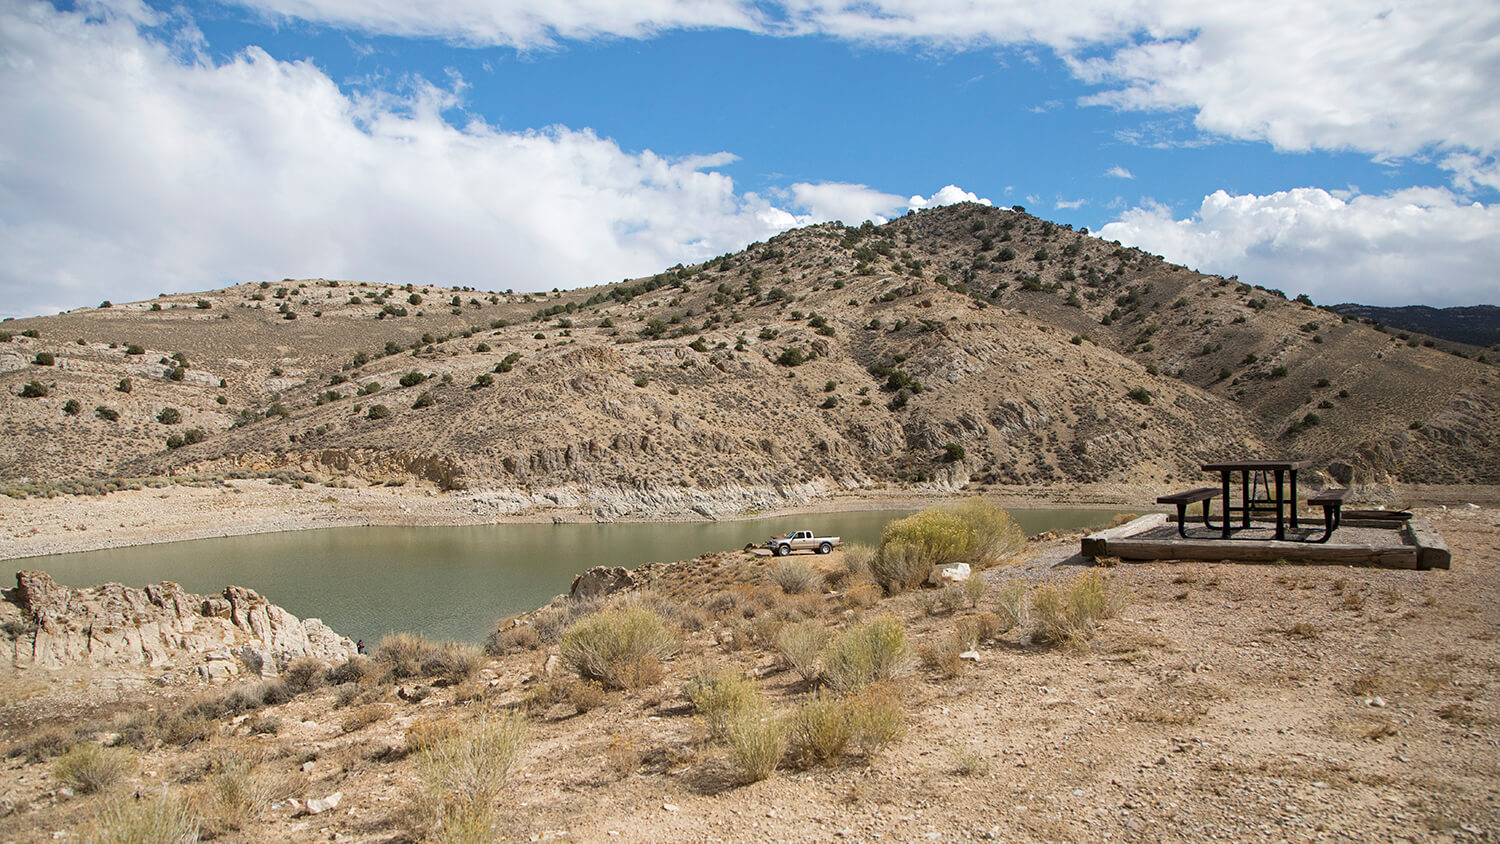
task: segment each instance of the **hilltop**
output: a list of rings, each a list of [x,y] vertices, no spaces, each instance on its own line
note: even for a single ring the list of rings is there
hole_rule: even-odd
[[[733,512],[847,490],[893,487],[939,490],[1114,484],[1151,487],[1198,476],[1197,463],[1229,453],[1307,456],[1338,483],[1500,484],[1493,419],[1500,415],[1500,379],[1480,347],[1396,338],[1359,320],[1229,278],[1199,274],[1151,255],[1013,210],[966,204],[919,212],[879,226],[829,223],[791,231],[731,255],[609,285],[539,294],[318,279],[255,283],[8,322],[0,328],[0,475],[14,494],[110,490],[160,476],[275,477],[333,485],[420,484],[467,492],[477,511],[504,515],[548,506],[600,518]]]
[[[1364,320],[1396,329],[1419,332],[1436,338],[1499,350],[1494,347],[1500,346],[1500,307],[1492,305],[1440,308],[1418,305],[1395,307],[1384,307],[1346,303],[1330,306],[1330,311],[1358,317]]]

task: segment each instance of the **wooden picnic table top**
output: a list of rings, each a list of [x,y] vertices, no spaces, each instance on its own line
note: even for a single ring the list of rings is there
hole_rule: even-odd
[[[1201,465],[1201,470],[1208,472],[1222,472],[1268,470],[1298,470],[1312,466],[1314,461],[1307,459],[1299,460],[1250,460],[1215,462]]]

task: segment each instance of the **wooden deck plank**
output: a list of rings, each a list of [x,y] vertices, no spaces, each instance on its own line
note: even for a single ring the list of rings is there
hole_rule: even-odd
[[[1406,533],[1417,550],[1417,568],[1424,570],[1437,569],[1451,569],[1451,553],[1446,544],[1426,520],[1414,518],[1406,523]]]
[[[1125,524],[1086,536],[1082,541],[1081,554],[1088,557],[1111,556],[1106,549],[1109,540],[1123,538],[1138,534],[1166,524],[1169,520],[1175,522],[1175,514],[1154,513],[1141,516]]]
[[[1389,568],[1415,569],[1419,563],[1416,547],[1363,544],[1322,544],[1269,540],[1222,540],[1140,539],[1120,538],[1107,541],[1100,556],[1114,556],[1124,560],[1150,561],[1161,560],[1185,560],[1255,562],[1275,562],[1284,560],[1291,563],[1361,565]]]

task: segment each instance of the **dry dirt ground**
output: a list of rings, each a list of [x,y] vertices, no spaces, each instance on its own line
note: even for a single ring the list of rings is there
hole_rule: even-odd
[[[1038,646],[1019,628],[979,646],[979,660],[952,679],[918,663],[898,685],[907,712],[906,733],[872,760],[853,755],[832,767],[780,768],[768,781],[734,785],[725,748],[714,743],[678,689],[703,663],[741,666],[780,708],[807,695],[806,686],[753,638],[728,634],[744,622],[705,616],[707,627],[688,633],[663,682],[638,692],[609,692],[599,707],[580,714],[564,702],[537,711],[502,805],[499,840],[663,841],[832,840],[1495,840],[1500,826],[1500,510],[1422,510],[1453,548],[1453,570],[1429,572],[1205,563],[1122,564],[1107,573],[1129,600],[1084,648]],[[454,704],[455,688],[436,688],[415,704],[389,686],[364,689],[362,700],[340,708],[327,688],[222,724],[208,741],[144,750],[118,793],[147,795],[164,784],[185,795],[202,789],[210,758],[230,747],[255,756],[270,797],[235,829],[213,826],[223,841],[402,841],[416,766],[402,750],[408,727],[432,719],[474,719],[525,699],[544,678],[545,647],[489,661],[481,698]],[[1067,581],[1083,570],[1075,535],[1035,541],[1019,564],[986,572],[991,588],[978,609],[931,613],[929,593],[908,593],[853,610],[837,593],[797,601],[838,628],[859,615],[898,614],[915,645],[937,642],[961,619],[992,608],[1004,580]],[[0,762],[0,841],[31,842],[78,835],[109,797],[67,794],[44,763],[13,757]],[[664,575],[660,591],[690,605],[731,581],[765,584],[769,559],[734,552],[680,564]],[[38,727],[27,715],[46,693],[34,680],[6,678],[4,740],[22,742]],[[342,793],[336,809],[310,816],[291,801]],[[138,704],[122,698],[80,720],[109,727],[111,714]],[[167,698],[147,696],[140,704],[169,707]],[[812,561],[836,567],[840,554]],[[415,699],[422,683],[399,688]]]

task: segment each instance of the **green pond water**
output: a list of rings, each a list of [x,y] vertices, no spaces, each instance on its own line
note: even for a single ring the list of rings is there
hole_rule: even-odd
[[[496,619],[537,607],[569,589],[573,576],[595,565],[637,566],[646,562],[679,560],[765,541],[770,535],[804,527],[848,541],[875,545],[885,524],[913,511],[878,510],[803,514],[788,517],[718,522],[580,524],[514,524],[462,527],[357,527],[227,537],[11,560],[14,569],[44,569],[58,582],[79,587],[111,582],[139,587],[169,579],[193,593],[215,594],[231,583],[251,588],[301,618],[318,617],[336,631],[371,644],[391,630],[420,632],[435,638],[483,641]],[[1097,526],[1108,522],[1114,511],[1065,509],[1011,511],[1026,533]]]

